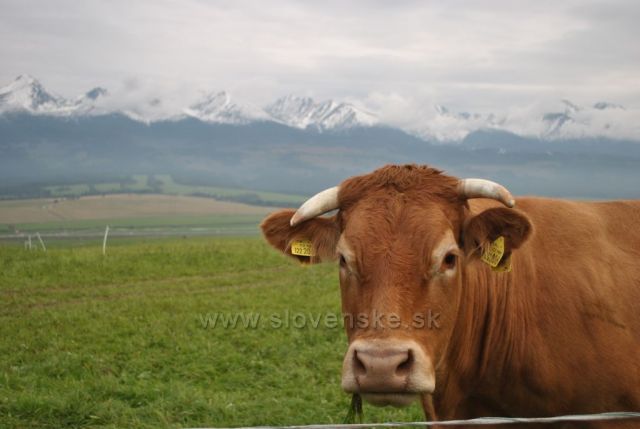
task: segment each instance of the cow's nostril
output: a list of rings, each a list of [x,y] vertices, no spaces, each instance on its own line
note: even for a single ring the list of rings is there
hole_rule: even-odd
[[[413,353],[412,350],[408,350],[406,359],[399,364],[396,369],[396,375],[403,376],[408,375],[411,371],[413,365],[414,359]]]
[[[356,375],[362,375],[366,374],[366,367],[359,357],[357,351],[354,351],[353,356],[353,366],[355,374]]]

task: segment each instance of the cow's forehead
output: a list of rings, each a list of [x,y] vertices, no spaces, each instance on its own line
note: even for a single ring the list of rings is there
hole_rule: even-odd
[[[342,232],[341,240],[347,245],[352,252],[359,254],[393,251],[404,254],[411,253],[417,256],[430,251],[437,245],[444,235],[450,233],[454,235],[458,227],[458,208],[451,204],[439,200],[428,201],[412,199],[410,195],[402,193],[395,194],[390,193],[385,195],[379,194],[374,198],[364,198],[340,213]]]
[[[426,166],[407,165],[403,166],[392,165],[383,167],[369,174],[348,179],[341,184],[338,197],[340,209],[338,216],[342,232],[354,250],[359,253],[369,250],[377,251],[394,246],[401,246],[401,251],[414,251],[423,247],[428,251],[448,228],[456,230],[460,225],[463,214],[464,201],[460,199],[457,189],[458,179]]]

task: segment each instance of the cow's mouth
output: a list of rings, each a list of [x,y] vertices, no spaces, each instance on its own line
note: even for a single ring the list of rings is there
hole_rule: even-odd
[[[389,406],[401,407],[408,406],[423,394],[433,393],[435,386],[435,375],[430,359],[418,344],[411,340],[395,339],[357,339],[351,343],[343,362],[342,387],[345,392],[360,394],[367,402],[377,406]]]
[[[400,408],[409,406],[420,397],[417,393],[361,393],[362,398],[372,405],[381,407],[386,406],[391,406]]]

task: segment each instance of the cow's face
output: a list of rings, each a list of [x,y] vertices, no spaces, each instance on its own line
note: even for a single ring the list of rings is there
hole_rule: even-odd
[[[506,236],[508,252],[518,247],[529,233],[530,225],[524,216],[508,208],[494,207],[472,217],[464,200],[458,197],[457,180],[441,175],[431,176],[430,191],[424,191],[424,184],[413,186],[406,176],[425,174],[423,170],[405,172],[401,167],[395,167],[402,176],[394,179],[405,186],[400,186],[386,175],[384,185],[367,186],[357,181],[369,179],[380,172],[346,181],[340,188],[339,211],[333,218],[315,217],[290,226],[293,211],[276,212],[262,223],[264,235],[273,246],[290,255],[292,241],[311,240],[315,251],[313,258],[298,256],[302,262],[337,261],[339,266],[343,316],[349,344],[343,363],[342,386],[345,391],[362,394],[365,400],[377,405],[407,405],[422,394],[432,393],[437,386],[436,372],[444,360],[455,326],[467,265],[478,263],[478,249],[498,235]],[[434,192],[434,184],[441,184],[442,189]]]
[[[464,255],[458,244],[463,207],[436,202],[413,201],[410,194],[391,192],[365,199],[341,213],[343,227],[336,247],[339,264],[343,316],[350,345],[343,361],[342,387],[349,392],[360,392],[368,402],[381,405],[404,405],[410,403],[420,393],[431,393],[435,387],[435,369],[442,358],[454,324],[461,283],[460,263]]]

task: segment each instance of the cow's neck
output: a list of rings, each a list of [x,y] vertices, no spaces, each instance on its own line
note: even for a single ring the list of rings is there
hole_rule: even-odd
[[[523,285],[516,285],[513,274],[496,274],[481,263],[476,263],[467,269],[463,283],[458,315],[442,373],[445,381],[444,389],[436,399],[439,415],[453,416],[458,405],[453,403],[471,395],[483,396],[488,408],[492,407],[492,396],[495,395],[495,404],[501,404],[512,386],[522,390],[522,385],[530,380],[520,380],[523,374],[534,372],[537,359],[535,352],[526,348],[527,341],[538,335],[532,322],[532,309],[535,304],[531,289]],[[518,270],[520,278],[525,278],[523,271],[529,268],[523,265],[518,266],[514,265],[514,272]],[[511,410],[495,410],[505,413]],[[535,274],[531,271],[529,278]]]

